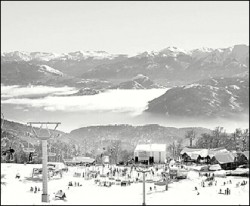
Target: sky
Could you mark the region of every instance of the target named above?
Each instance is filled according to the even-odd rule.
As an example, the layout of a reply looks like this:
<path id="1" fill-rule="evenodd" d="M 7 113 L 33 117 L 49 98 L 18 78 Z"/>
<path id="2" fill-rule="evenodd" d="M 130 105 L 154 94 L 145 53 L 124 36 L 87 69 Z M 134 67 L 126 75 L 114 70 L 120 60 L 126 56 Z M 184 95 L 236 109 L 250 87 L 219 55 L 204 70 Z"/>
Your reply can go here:
<path id="1" fill-rule="evenodd" d="M 232 46 L 236 44 L 245 44 L 249 45 L 249 1 L 226 1 L 220 2 L 212 1 L 200 2 L 190 1 L 186 2 L 162 1 L 113 2 L 109 1 L 103 2 L 69 2 L 71 1 L 47 2 L 43 1 L 37 2 L 13 2 L 1 1 L 1 52 L 17 51 L 32 51 L 55 52 L 90 51 L 105 51 L 111 53 L 135 54 L 145 51 L 155 51 L 160 50 L 169 46 L 174 46 L 188 50 L 202 47 L 221 48 Z"/>

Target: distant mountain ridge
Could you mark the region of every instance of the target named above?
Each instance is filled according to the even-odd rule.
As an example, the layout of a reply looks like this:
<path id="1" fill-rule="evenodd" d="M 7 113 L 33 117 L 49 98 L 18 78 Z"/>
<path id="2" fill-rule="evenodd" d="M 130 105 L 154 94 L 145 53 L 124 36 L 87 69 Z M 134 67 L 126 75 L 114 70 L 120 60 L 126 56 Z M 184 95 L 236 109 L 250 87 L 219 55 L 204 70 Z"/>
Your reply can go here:
<path id="1" fill-rule="evenodd" d="M 131 80 L 129 81 L 123 82 L 115 86 L 111 87 L 111 89 L 153 89 L 166 88 L 154 82 L 147 77 L 141 74 L 139 74 Z"/>
<path id="2" fill-rule="evenodd" d="M 83 127 L 78 129 L 72 130 L 69 134 L 65 134 L 65 138 L 68 138 L 78 142 L 85 146 L 89 152 L 91 151 L 95 151 L 99 148 L 105 147 L 111 144 L 116 141 L 120 141 L 122 149 L 133 151 L 138 143 L 148 143 L 149 140 L 152 143 L 163 143 L 167 145 L 176 140 L 184 140 L 183 144 L 188 144 L 188 140 L 184 138 L 186 131 L 193 129 L 197 132 L 197 137 L 204 133 L 210 133 L 211 130 L 204 128 L 199 127 L 189 128 L 182 128 L 166 127 L 155 124 L 152 124 L 140 126 L 125 125 L 123 124 L 121 125 L 111 125 L 95 126 Z"/>
<path id="3" fill-rule="evenodd" d="M 1 54 L 2 60 L 7 61 L 41 61 L 60 60 L 80 60 L 89 58 L 98 59 L 103 59 L 107 58 L 108 59 L 112 59 L 117 57 L 121 55 L 117 54 L 118 55 L 113 54 L 110 54 L 104 51 L 80 51 L 65 53 L 60 53 L 40 52 L 30 52 L 18 51 L 14 51 L 12 52 L 2 52 Z M 122 53 L 121 56 L 123 56 Z"/>
<path id="4" fill-rule="evenodd" d="M 186 132 L 194 129 L 198 139 L 202 133 L 211 133 L 210 129 L 198 127 L 190 128 L 182 128 L 166 127 L 155 124 L 151 124 L 149 125 L 138 126 L 126 125 L 114 125 L 94 126 L 84 127 L 73 130 L 69 133 L 65 133 L 58 130 L 54 132 L 55 138 L 50 140 L 49 146 L 52 143 L 54 148 L 59 148 L 61 152 L 57 151 L 58 155 L 64 153 L 69 152 L 71 157 L 87 152 L 94 157 L 100 153 L 100 151 L 103 152 L 103 148 L 112 147 L 114 143 L 119 143 L 120 149 L 132 152 L 134 151 L 136 145 L 140 143 L 148 143 L 149 141 L 152 143 L 163 143 L 168 145 L 177 140 L 183 140 L 183 145 L 187 145 L 189 141 L 185 136 Z M 17 144 L 13 144 L 14 149 L 16 150 L 17 156 L 25 155 L 18 143 L 22 143 L 26 146 L 28 142 L 35 146 L 36 150 L 41 157 L 41 147 L 39 142 L 35 137 L 30 136 L 31 130 L 28 126 L 20 123 L 7 120 L 5 120 L 3 127 L 4 132 L 3 136 L 9 138 L 12 142 L 14 139 Z M 43 129 L 43 134 L 48 135 L 47 131 Z M 8 148 L 8 144 L 3 147 Z"/>
<path id="5" fill-rule="evenodd" d="M 207 78 L 208 76 L 213 77 L 223 76 L 226 77 L 232 77 L 249 71 L 249 46 L 243 45 L 236 45 L 236 46 L 223 49 L 198 49 L 190 51 L 181 50 L 175 47 L 169 47 L 158 52 L 145 52 L 118 62 L 110 64 L 100 65 L 89 71 L 83 73 L 82 77 L 89 78 L 95 77 L 97 78 L 101 77 L 106 78 L 131 78 L 139 73 L 149 77 L 153 80 L 158 79 L 163 79 L 174 82 L 174 81 L 191 82 Z"/>
<path id="6" fill-rule="evenodd" d="M 3 69 L 10 64 L 17 69 L 22 65 L 35 67 L 39 65 L 45 65 L 66 75 L 80 79 L 85 79 L 126 80 L 130 80 L 138 74 L 141 74 L 148 77 L 154 81 L 160 79 L 165 83 L 170 82 L 190 83 L 211 77 L 225 77 L 244 76 L 249 75 L 249 46 L 245 45 L 236 45 L 231 47 L 214 49 L 206 48 L 195 49 L 188 51 L 175 47 L 168 47 L 159 51 L 147 52 L 143 52 L 137 55 L 131 56 L 123 54 L 110 54 L 104 51 L 81 51 L 58 54 L 54 53 L 40 52 L 7 52 L 1 53 L 1 66 Z M 6 81 L 11 72 L 7 73 L 4 70 L 3 75 L 7 78 L 2 80 Z"/>

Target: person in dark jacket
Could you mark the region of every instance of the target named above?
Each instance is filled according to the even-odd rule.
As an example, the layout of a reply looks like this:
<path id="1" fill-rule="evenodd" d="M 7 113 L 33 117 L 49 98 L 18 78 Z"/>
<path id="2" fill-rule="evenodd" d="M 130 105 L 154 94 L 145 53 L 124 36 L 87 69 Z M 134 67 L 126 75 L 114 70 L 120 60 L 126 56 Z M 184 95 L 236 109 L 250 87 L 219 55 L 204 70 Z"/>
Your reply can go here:
<path id="1" fill-rule="evenodd" d="M 33 157 L 33 153 L 31 151 L 29 154 L 29 162 L 32 162 Z"/>

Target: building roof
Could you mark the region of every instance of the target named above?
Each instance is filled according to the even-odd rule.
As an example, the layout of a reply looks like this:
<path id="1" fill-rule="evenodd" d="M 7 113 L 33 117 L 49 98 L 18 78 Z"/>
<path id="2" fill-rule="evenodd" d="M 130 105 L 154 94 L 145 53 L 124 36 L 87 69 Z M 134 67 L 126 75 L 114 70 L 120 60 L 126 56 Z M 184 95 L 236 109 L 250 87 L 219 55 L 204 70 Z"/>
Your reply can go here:
<path id="1" fill-rule="evenodd" d="M 203 149 L 191 148 L 186 147 L 182 149 L 184 150 L 181 151 L 181 155 L 182 154 L 189 152 L 199 152 Z"/>
<path id="2" fill-rule="evenodd" d="M 223 152 L 229 152 L 224 148 L 217 148 L 209 149 L 197 148 L 199 149 L 195 148 L 191 148 L 185 147 L 181 152 L 180 154 L 184 154 L 185 153 L 192 158 L 193 157 L 197 156 L 198 158 L 198 156 L 205 157 L 209 156 L 211 159 L 214 155 L 215 157 L 215 154 Z"/>
<path id="3" fill-rule="evenodd" d="M 166 144 L 139 144 L 141 145 L 137 145 L 135 149 L 135 151 L 160 151 L 165 152 L 166 150 Z"/>
<path id="4" fill-rule="evenodd" d="M 234 162 L 235 158 L 235 157 L 232 153 L 228 152 L 218 152 L 220 153 L 216 153 L 215 156 L 214 156 L 217 161 L 221 164 Z"/>
<path id="5" fill-rule="evenodd" d="M 188 148 L 184 148 L 181 152 L 180 154 L 184 154 L 186 153 L 189 157 L 190 155 L 191 159 L 197 159 L 198 156 L 205 157 L 209 156 L 208 155 L 208 151 L 209 153 L 208 149 L 204 149 Z"/>
<path id="6" fill-rule="evenodd" d="M 244 154 L 249 161 L 249 151 L 243 151 L 245 152 L 241 152 Z"/>

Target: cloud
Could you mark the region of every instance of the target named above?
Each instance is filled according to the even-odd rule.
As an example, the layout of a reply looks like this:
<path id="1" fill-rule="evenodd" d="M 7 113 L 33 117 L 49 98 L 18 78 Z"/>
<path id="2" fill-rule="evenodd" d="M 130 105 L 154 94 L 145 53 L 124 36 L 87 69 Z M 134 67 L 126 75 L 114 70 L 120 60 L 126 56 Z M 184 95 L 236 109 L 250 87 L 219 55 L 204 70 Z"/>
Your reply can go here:
<path id="1" fill-rule="evenodd" d="M 38 98 L 42 96 L 46 96 L 51 94 L 55 95 L 59 95 L 72 93 L 76 91 L 76 89 L 71 87 L 63 86 L 65 87 L 59 87 L 39 86 L 33 86 L 33 85 L 26 87 L 21 87 L 16 85 L 10 86 L 5 86 L 1 84 L 1 98 L 5 98 L 4 99 L 8 98 L 25 97 L 34 98 L 34 97 Z"/>
<path id="2" fill-rule="evenodd" d="M 47 96 L 43 98 L 32 99 L 28 98 L 13 98 L 2 100 L 2 104 L 12 104 L 41 108 L 48 111 L 64 111 L 68 112 L 87 111 L 101 111 L 124 112 L 129 112 L 135 114 L 139 114 L 146 108 L 148 101 L 149 101 L 165 93 L 167 89 L 152 89 L 150 90 L 107 90 L 106 92 L 100 93 L 96 95 L 80 96 Z"/>

